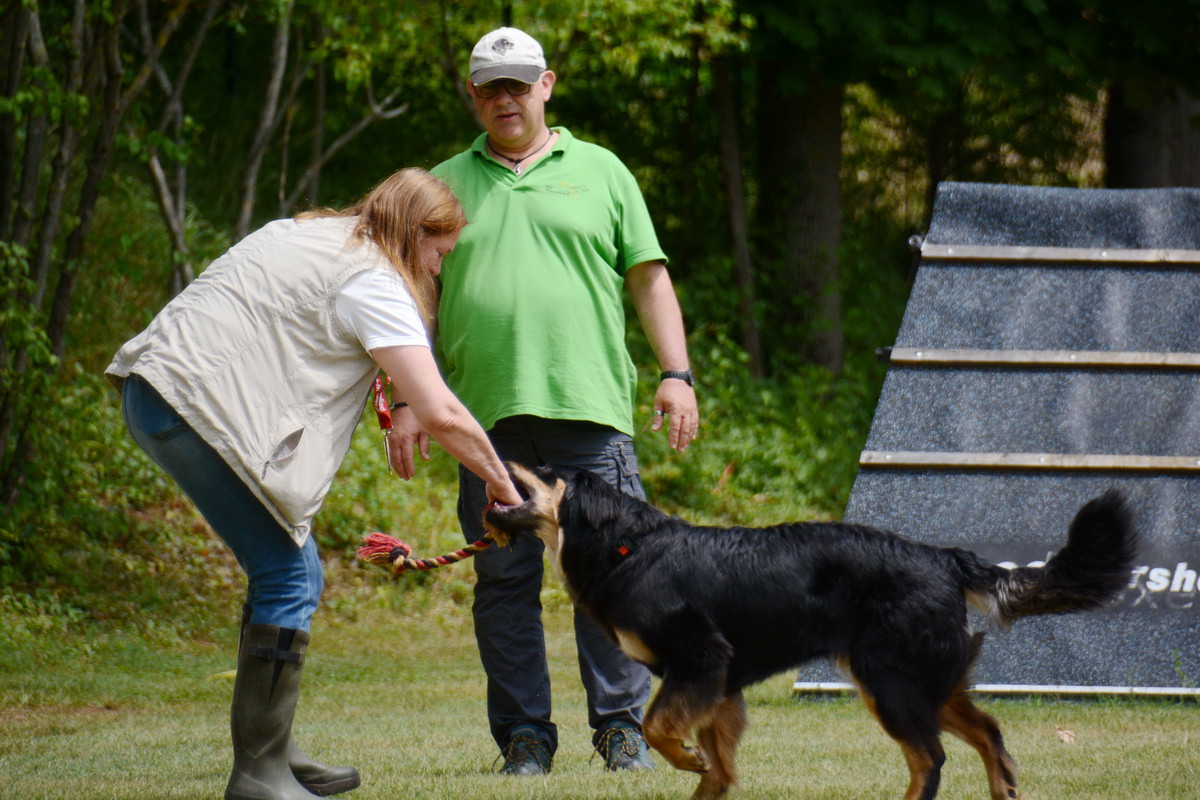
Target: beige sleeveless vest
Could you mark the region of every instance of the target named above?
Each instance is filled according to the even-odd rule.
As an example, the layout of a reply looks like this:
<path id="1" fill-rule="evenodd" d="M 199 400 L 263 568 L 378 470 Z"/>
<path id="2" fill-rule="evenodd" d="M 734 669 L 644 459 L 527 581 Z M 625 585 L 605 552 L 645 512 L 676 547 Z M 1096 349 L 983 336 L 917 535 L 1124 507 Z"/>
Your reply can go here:
<path id="1" fill-rule="evenodd" d="M 273 221 L 241 241 L 218 259 L 157 315 L 147 328 L 121 348 L 105 372 L 117 387 L 131 372 L 143 377 L 227 461 L 298 544 L 302 545 L 350 443 L 377 367 L 354 334 L 342 325 L 334 308 L 339 289 L 350 276 L 385 261 L 374 243 L 349 241 L 355 217 Z"/>

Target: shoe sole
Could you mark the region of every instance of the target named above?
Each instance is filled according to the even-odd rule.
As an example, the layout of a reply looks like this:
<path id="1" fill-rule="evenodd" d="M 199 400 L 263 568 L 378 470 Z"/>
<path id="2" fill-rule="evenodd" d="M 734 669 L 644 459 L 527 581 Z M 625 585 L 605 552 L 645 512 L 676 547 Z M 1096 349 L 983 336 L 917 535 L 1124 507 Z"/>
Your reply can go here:
<path id="1" fill-rule="evenodd" d="M 308 791 L 318 796 L 329 796 L 347 792 L 361 786 L 361 778 L 355 777 L 332 782 L 325 784 L 302 784 Z"/>

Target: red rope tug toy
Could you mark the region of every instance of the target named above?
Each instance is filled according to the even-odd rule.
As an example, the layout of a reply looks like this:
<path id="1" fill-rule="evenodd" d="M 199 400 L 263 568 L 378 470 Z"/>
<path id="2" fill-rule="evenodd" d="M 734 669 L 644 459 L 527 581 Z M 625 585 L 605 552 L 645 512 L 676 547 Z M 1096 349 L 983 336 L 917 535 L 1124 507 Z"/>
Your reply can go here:
<path id="1" fill-rule="evenodd" d="M 403 541 L 379 532 L 373 532 L 364 537 L 364 545 L 357 550 L 358 557 L 365 562 L 390 567 L 396 576 L 410 570 L 427 570 L 465 560 L 495 544 L 490 531 L 481 539 L 461 549 L 431 558 L 412 558 L 412 548 Z M 386 387 L 391 384 L 391 379 L 377 375 L 374 380 L 372 404 L 385 437 L 385 453 L 387 457 L 389 472 L 391 468 L 390 452 L 386 439 L 392 427 L 391 410 L 405 404 L 399 403 L 389 407 L 385 392 Z"/>
<path id="2" fill-rule="evenodd" d="M 427 570 L 459 562 L 491 547 L 494 543 L 488 534 L 483 538 L 461 549 L 431 558 L 413 558 L 411 547 L 398 539 L 379 532 L 373 532 L 364 537 L 364 545 L 357 550 L 358 557 L 366 562 L 383 566 L 390 566 L 394 574 L 399 575 L 410 570 Z"/>

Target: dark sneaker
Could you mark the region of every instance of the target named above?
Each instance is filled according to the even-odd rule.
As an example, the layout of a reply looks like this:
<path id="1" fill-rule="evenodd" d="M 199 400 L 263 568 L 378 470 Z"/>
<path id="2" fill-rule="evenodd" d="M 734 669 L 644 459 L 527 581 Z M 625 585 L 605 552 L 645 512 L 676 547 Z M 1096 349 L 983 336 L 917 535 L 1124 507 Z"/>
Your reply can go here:
<path id="1" fill-rule="evenodd" d="M 601 730 L 595 741 L 595 749 L 605 760 L 606 769 L 613 771 L 654 769 L 655 765 L 650 756 L 648 746 L 640 728 L 628 722 L 615 722 Z"/>
<path id="2" fill-rule="evenodd" d="M 503 750 L 504 765 L 499 772 L 504 775 L 525 776 L 549 775 L 552 765 L 552 758 L 547 742 L 536 734 L 535 728 L 523 726 L 513 730 Z"/>

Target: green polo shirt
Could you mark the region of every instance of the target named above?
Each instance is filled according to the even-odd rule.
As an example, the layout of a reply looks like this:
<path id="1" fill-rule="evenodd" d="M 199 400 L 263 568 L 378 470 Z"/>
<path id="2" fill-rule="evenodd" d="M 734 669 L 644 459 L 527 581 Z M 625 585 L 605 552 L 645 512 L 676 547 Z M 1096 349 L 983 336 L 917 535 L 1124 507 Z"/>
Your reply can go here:
<path id="1" fill-rule="evenodd" d="M 437 336 L 448 383 L 486 430 L 507 416 L 527 414 L 553 419 L 591 420 L 633 435 L 632 411 L 637 373 L 625 345 L 624 272 L 638 263 L 665 259 L 636 179 L 614 154 L 599 146 L 575 139 L 565 128 L 554 128 L 560 134 L 552 150 L 519 175 L 486 156 L 486 133 L 477 138 L 470 149 L 438 165 L 431 171 L 446 180 L 465 207 L 469 222 L 452 253 L 444 260 Z"/>

